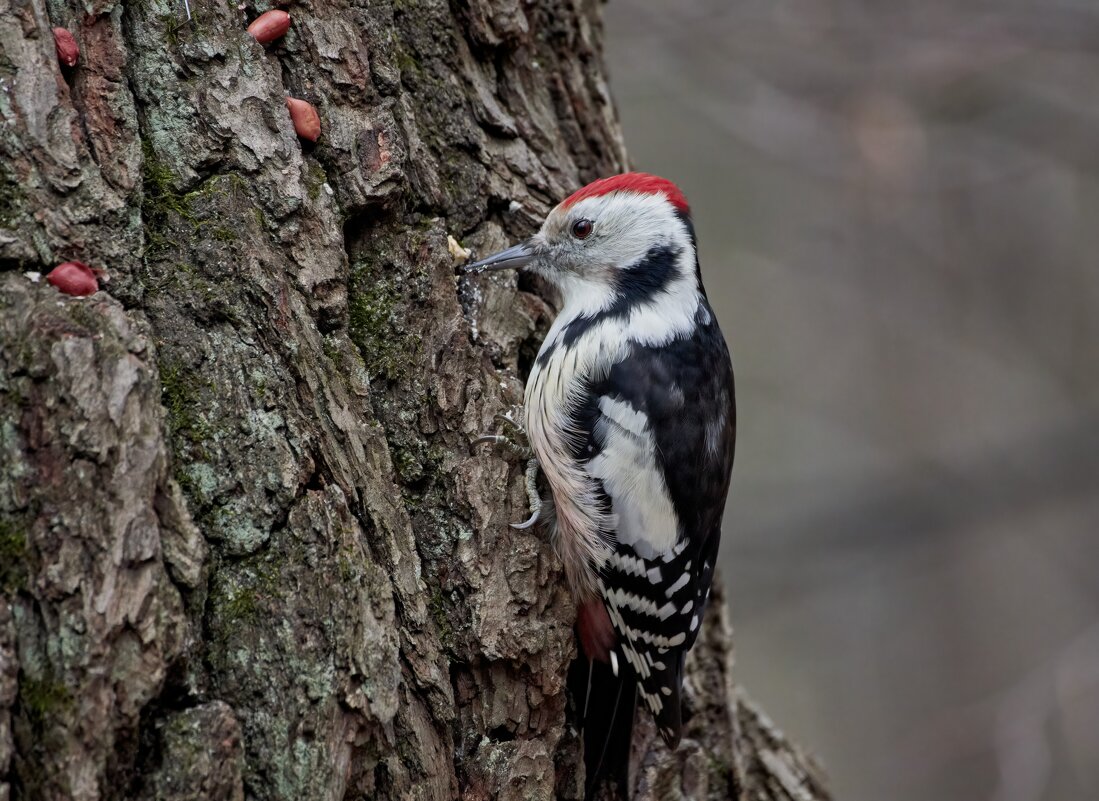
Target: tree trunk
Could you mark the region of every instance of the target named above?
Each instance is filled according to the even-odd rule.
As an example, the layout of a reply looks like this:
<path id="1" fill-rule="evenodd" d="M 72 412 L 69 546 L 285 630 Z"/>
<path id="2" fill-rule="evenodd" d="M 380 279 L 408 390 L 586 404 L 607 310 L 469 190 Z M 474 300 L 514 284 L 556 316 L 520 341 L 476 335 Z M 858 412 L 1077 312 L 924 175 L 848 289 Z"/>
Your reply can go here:
<path id="1" fill-rule="evenodd" d="M 623 169 L 626 160 L 600 54 L 600 14 L 597 2 L 315 0 L 293 5 L 286 38 L 261 46 L 243 31 L 261 9 L 222 0 L 185 0 L 0 0 L 0 744 L 0 799 L 341 799 L 545 799 L 582 797 L 580 747 L 564 679 L 574 652 L 571 602 L 545 532 L 508 529 L 527 512 L 520 465 L 469 443 L 521 397 L 522 377 L 552 312 L 513 277 L 454 278 L 461 242 L 483 252 L 525 235 L 557 200 L 587 180 Z M 719 595 L 688 663 L 689 722 L 683 747 L 669 754 L 642 713 L 635 743 L 637 798 L 823 799 L 820 775 L 732 686 L 730 630 Z M 64 296 L 36 275 L 69 258 L 107 270 L 111 283 L 87 300 Z M 312 101 L 323 123 L 316 146 L 295 137 L 285 96 Z M 59 66 L 50 28 L 68 27 L 82 49 L 75 69 Z"/>

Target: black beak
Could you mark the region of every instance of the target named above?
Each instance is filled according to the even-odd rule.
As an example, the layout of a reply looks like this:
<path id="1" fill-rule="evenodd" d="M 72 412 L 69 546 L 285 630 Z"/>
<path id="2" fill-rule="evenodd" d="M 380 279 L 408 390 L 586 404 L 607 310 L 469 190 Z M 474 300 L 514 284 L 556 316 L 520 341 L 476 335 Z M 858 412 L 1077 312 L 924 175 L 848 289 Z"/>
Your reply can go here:
<path id="1" fill-rule="evenodd" d="M 467 274 L 474 274 L 486 271 L 492 271 L 521 268 L 528 264 L 534 257 L 534 251 L 528 240 L 479 261 L 465 265 L 461 271 Z"/>

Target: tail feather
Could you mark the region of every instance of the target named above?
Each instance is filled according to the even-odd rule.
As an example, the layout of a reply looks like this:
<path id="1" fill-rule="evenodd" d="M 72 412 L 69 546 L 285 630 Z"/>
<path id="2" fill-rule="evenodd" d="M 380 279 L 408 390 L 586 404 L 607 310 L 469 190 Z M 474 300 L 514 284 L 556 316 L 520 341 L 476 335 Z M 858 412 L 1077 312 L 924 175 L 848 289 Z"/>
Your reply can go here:
<path id="1" fill-rule="evenodd" d="M 589 801 L 596 799 L 628 799 L 629 759 L 638 685 L 631 675 L 615 676 L 609 664 L 596 660 L 589 660 L 581 656 L 574 661 L 569 680 L 573 698 L 582 706 L 580 720 L 583 731 L 586 778 L 585 798 Z"/>
<path id="2" fill-rule="evenodd" d="M 661 689 L 662 701 L 659 711 L 654 711 L 654 719 L 659 733 L 669 749 L 674 751 L 681 741 L 683 725 L 682 712 L 682 677 L 686 652 L 681 652 L 676 656 L 671 656 L 666 660 L 671 662 L 670 671 L 662 677 Z"/>

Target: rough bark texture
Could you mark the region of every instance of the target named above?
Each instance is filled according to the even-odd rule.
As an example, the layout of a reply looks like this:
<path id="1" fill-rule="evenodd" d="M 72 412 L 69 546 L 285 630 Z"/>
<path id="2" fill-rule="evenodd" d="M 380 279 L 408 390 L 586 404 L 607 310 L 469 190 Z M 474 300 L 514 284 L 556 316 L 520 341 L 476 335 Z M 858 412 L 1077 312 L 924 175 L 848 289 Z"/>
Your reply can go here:
<path id="1" fill-rule="evenodd" d="M 0 800 L 134 798 L 207 799 L 545 799 L 579 797 L 583 765 L 564 678 L 574 652 L 571 603 L 544 532 L 510 530 L 505 523 L 526 516 L 519 467 L 490 452 L 471 452 L 470 440 L 521 397 L 521 377 L 550 313 L 546 303 L 505 276 L 458 282 L 448 235 L 481 251 L 527 233 L 554 202 L 583 181 L 621 169 L 626 159 L 600 60 L 599 5 L 579 0 L 539 4 L 321 0 L 293 5 L 290 34 L 265 48 L 243 32 L 264 6 L 195 0 L 187 23 L 182 0 L 0 0 L 0 687 Z M 683 748 L 669 755 L 642 716 L 636 743 L 638 798 L 824 799 L 819 774 L 732 687 L 729 630 L 719 601 L 690 660 L 689 697 L 694 712 Z M 105 291 L 84 300 L 65 297 L 34 275 L 72 257 L 110 271 Z M 287 94 L 314 102 L 324 125 L 316 147 L 297 140 L 285 108 Z M 50 30 L 70 28 L 82 48 L 77 68 L 59 67 Z"/>

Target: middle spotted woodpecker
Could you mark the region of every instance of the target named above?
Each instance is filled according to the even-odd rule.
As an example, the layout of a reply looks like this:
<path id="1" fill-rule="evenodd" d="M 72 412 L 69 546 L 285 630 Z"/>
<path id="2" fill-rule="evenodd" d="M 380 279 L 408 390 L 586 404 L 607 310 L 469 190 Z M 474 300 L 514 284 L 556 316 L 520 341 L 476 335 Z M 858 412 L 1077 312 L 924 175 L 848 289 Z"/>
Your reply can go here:
<path id="1" fill-rule="evenodd" d="M 556 547 L 578 606 L 577 633 L 587 662 L 586 685 L 578 691 L 583 720 L 589 796 L 601 773 L 616 770 L 624 777 L 636 697 L 649 709 L 665 742 L 674 749 L 682 735 L 681 685 L 685 655 L 696 639 L 710 590 L 733 459 L 735 432 L 733 376 L 728 350 L 702 285 L 694 232 L 684 194 L 671 182 L 645 173 L 629 173 L 595 181 L 571 195 L 550 212 L 540 230 L 527 241 L 465 267 L 467 273 L 518 267 L 541 276 L 559 289 L 563 305 L 536 358 L 525 389 L 525 426 L 529 443 L 552 492 L 552 515 L 547 504 L 540 517 L 553 522 Z M 593 691 L 593 670 L 602 669 L 612 684 Z M 598 721 L 591 710 L 605 708 Z"/>

